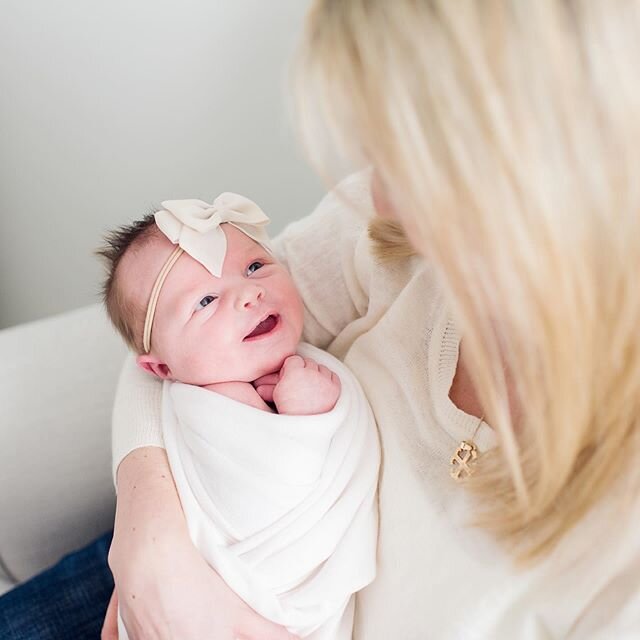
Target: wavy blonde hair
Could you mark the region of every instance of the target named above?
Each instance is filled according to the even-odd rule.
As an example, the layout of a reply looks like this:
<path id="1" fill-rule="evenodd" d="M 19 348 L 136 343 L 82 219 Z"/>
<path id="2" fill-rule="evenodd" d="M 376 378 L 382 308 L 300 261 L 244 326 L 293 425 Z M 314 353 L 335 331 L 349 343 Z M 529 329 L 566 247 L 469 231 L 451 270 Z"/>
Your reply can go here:
<path id="1" fill-rule="evenodd" d="M 629 481 L 623 493 L 629 497 L 640 488 L 636 462 L 640 453 L 640 95 L 637 67 L 640 56 L 640 3 L 632 0 L 316 0 L 309 14 L 296 69 L 296 95 L 302 134 L 314 162 L 322 166 L 326 143 L 353 160 L 373 163 L 416 247 L 436 266 L 464 340 L 472 377 L 488 419 L 499 435 L 500 447 L 484 456 L 468 486 L 480 496 L 478 522 L 503 540 L 520 560 L 533 560 L 547 553 L 587 512 L 619 480 Z M 510 403 L 505 370 L 513 387 Z"/>

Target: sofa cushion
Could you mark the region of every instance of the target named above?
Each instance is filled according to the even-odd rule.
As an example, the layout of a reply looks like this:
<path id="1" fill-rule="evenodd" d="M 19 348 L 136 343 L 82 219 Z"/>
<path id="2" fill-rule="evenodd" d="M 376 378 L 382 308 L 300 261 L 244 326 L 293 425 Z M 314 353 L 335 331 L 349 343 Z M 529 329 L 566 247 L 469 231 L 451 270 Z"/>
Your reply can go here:
<path id="1" fill-rule="evenodd" d="M 22 581 L 58 560 L 64 554 L 87 543 L 112 525 L 115 500 L 110 471 L 110 419 L 112 402 L 119 370 L 125 354 L 124 346 L 107 321 L 101 307 L 95 305 L 43 320 L 0 331 L 0 580 L 4 579 L 4 584 Z"/>

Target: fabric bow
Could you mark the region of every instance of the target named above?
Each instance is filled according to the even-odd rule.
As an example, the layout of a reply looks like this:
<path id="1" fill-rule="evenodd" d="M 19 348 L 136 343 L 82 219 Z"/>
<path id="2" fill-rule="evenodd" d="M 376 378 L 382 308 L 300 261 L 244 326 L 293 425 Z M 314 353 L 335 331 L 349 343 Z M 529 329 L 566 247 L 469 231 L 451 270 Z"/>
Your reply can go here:
<path id="1" fill-rule="evenodd" d="M 164 235 L 173 243 L 178 245 L 193 258 L 199 262 L 215 277 L 221 277 L 226 254 L 227 242 L 225 234 L 219 225 L 229 223 L 271 252 L 268 236 L 264 228 L 270 221 L 264 212 L 250 199 L 234 193 L 226 192 L 217 197 L 212 204 L 196 199 L 170 200 L 161 202 L 163 209 L 155 213 L 155 222 Z"/>

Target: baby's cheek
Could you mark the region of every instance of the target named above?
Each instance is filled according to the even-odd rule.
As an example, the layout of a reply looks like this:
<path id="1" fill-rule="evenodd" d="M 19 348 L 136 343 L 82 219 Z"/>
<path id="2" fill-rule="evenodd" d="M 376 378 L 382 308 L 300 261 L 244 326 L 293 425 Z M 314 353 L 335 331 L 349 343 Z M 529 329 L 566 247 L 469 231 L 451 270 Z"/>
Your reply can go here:
<path id="1" fill-rule="evenodd" d="M 228 374 L 229 363 L 222 357 L 220 353 L 215 353 L 211 350 L 201 352 L 198 356 L 198 369 L 205 378 L 210 379 L 214 379 L 217 381 L 226 381 L 229 379 Z"/>
<path id="2" fill-rule="evenodd" d="M 189 346 L 185 345 L 182 355 L 182 370 L 184 373 L 183 381 L 198 385 L 214 383 L 214 373 L 215 360 L 210 357 L 209 350 L 203 343 L 199 345 Z"/>
<path id="3" fill-rule="evenodd" d="M 291 306 L 292 323 L 298 333 L 301 334 L 303 326 L 304 312 L 304 308 L 302 300 L 297 291 L 294 289 L 291 294 L 290 302 Z"/>

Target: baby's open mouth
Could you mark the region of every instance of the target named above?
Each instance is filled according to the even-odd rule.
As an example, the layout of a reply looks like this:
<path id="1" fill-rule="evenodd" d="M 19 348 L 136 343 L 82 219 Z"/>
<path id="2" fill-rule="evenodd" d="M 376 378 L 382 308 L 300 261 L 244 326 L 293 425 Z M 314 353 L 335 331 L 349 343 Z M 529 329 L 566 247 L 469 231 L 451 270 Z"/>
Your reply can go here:
<path id="1" fill-rule="evenodd" d="M 245 337 L 244 341 L 261 336 L 265 335 L 269 333 L 274 330 L 277 325 L 279 321 L 279 315 L 270 314 L 255 327 L 252 332 Z"/>

